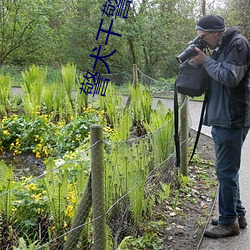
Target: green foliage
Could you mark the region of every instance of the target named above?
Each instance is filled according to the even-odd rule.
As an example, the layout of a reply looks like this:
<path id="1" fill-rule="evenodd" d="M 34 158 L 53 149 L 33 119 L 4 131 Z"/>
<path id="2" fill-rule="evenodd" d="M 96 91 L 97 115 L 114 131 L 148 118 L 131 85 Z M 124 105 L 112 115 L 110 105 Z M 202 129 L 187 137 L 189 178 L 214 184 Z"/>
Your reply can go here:
<path id="1" fill-rule="evenodd" d="M 54 84 L 50 86 L 46 86 L 46 88 L 44 90 L 44 94 L 43 101 L 46 109 L 46 113 L 50 113 L 49 114 L 53 111 L 54 101 L 54 93 L 56 88 L 55 84 Z"/>
<path id="2" fill-rule="evenodd" d="M 18 240 L 18 246 L 13 246 L 13 250 L 34 250 L 39 248 L 40 246 L 40 245 L 39 241 L 34 241 L 34 242 L 29 238 L 30 237 L 26 235 L 26 237 L 28 242 L 27 243 L 23 237 L 20 237 Z M 49 250 L 49 248 L 47 247 L 43 247 L 44 250 Z"/>
<path id="3" fill-rule="evenodd" d="M 132 109 L 134 118 L 133 119 L 134 124 L 139 125 L 142 123 L 150 123 L 151 114 L 152 106 L 152 97 L 151 93 L 148 89 L 144 89 L 143 85 L 139 84 L 137 85 L 130 85 L 129 87 L 132 104 Z"/>
<path id="4" fill-rule="evenodd" d="M 162 203 L 164 200 L 168 200 L 170 195 L 171 189 L 171 183 L 164 183 L 160 182 L 160 187 L 161 187 L 157 193 L 159 195 L 159 199 L 160 201 L 158 202 Z"/>
<path id="5" fill-rule="evenodd" d="M 52 214 L 53 218 L 56 223 L 56 225 L 57 229 L 62 228 L 63 228 L 64 216 L 64 211 L 66 210 L 67 202 L 67 197 L 68 187 L 67 183 L 68 181 L 68 177 L 64 171 L 63 173 L 59 170 L 60 171 L 55 171 L 56 167 L 55 162 L 51 159 L 50 158 L 46 165 L 46 173 L 47 171 L 46 177 L 44 180 L 44 182 L 48 195 L 50 210 Z"/>
<path id="6" fill-rule="evenodd" d="M 47 26 L 45 25 L 46 19 L 44 15 L 47 10 L 46 5 L 41 1 L 35 1 L 31 2 L 26 0 L 21 1 L 19 0 L 14 3 L 9 1 L 1 1 L 0 6 L 2 13 L 1 17 L 0 33 L 2 34 L 1 38 L 1 42 L 0 65 L 4 62 L 12 59 L 16 63 L 21 62 L 20 57 L 26 61 L 24 54 L 28 55 L 46 43 L 46 38 L 42 35 L 46 34 Z M 32 47 L 24 46 L 25 44 L 33 45 Z"/>
<path id="7" fill-rule="evenodd" d="M 148 249 L 159 250 L 163 250 L 163 243 L 162 241 L 156 233 L 146 233 L 141 237 L 137 238 L 133 238 L 132 236 L 125 237 L 118 247 L 117 250 L 127 250 Z"/>
<path id="8" fill-rule="evenodd" d="M 111 150 L 112 154 L 107 154 L 105 158 L 107 163 L 105 169 L 106 173 L 105 174 L 106 181 L 105 187 L 107 208 L 113 205 L 111 204 L 126 194 L 128 195 L 128 199 L 123 199 L 128 204 L 124 205 L 129 207 L 136 225 L 138 225 L 142 218 L 142 213 L 145 209 L 144 202 L 144 192 L 147 174 L 148 174 L 148 166 L 151 159 L 151 154 L 149 150 L 149 146 L 146 139 L 140 139 L 140 141 L 131 141 L 130 147 L 123 142 L 115 143 L 111 143 Z"/>
<path id="9" fill-rule="evenodd" d="M 5 115 L 3 116 L 7 116 L 7 111 L 9 110 L 9 106 L 8 99 L 10 95 L 12 83 L 12 80 L 9 73 L 5 74 L 7 75 L 0 75 L 0 116 Z"/>
<path id="10" fill-rule="evenodd" d="M 28 69 L 30 70 L 25 70 L 22 74 L 24 81 L 21 85 L 24 91 L 24 96 L 23 100 L 24 104 L 24 109 L 27 116 L 34 118 L 38 112 L 39 115 L 39 112 L 40 106 L 42 101 L 43 91 L 45 84 L 47 72 L 47 68 L 43 69 L 37 66 L 33 65 Z"/>
<path id="11" fill-rule="evenodd" d="M 116 128 L 121 124 L 120 121 L 123 115 L 122 110 L 123 110 L 122 107 L 121 103 L 122 99 L 121 96 L 117 95 L 115 87 L 115 85 L 110 83 L 106 91 L 106 95 L 104 96 L 99 95 L 98 101 L 99 100 L 100 109 L 106 111 L 108 116 L 107 121 L 111 128 Z"/>
<path id="12" fill-rule="evenodd" d="M 9 164 L 8 168 L 2 159 L 0 162 L 0 214 L 4 215 L 5 217 L 6 222 L 9 222 L 12 211 L 13 201 L 13 196 L 11 192 L 10 191 L 13 187 L 14 182 L 12 166 L 10 165 Z"/>
<path id="13" fill-rule="evenodd" d="M 151 123 L 146 123 L 145 126 L 147 131 L 153 133 L 149 136 L 151 137 L 154 151 L 155 158 L 159 163 L 165 160 L 169 156 L 173 149 L 174 145 L 173 138 L 172 138 L 174 126 L 173 117 L 173 112 L 169 111 L 167 112 L 165 108 L 161 102 L 159 101 L 155 110 L 153 112 L 152 110 L 151 119 Z"/>
<path id="14" fill-rule="evenodd" d="M 24 115 L 15 115 L 3 118 L 0 123 L 0 146 L 2 151 L 12 150 L 15 155 L 24 152 L 34 152 L 37 158 L 46 157 L 46 171 L 43 177 L 36 182 L 29 179 L 19 182 L 21 188 L 14 191 L 14 203 L 13 217 L 16 223 L 14 229 L 24 228 L 22 236 L 25 239 L 25 234 L 29 235 L 30 239 L 36 243 L 37 237 L 37 220 L 42 217 L 49 223 L 48 230 L 51 237 L 62 235 L 69 229 L 76 210 L 79 198 L 86 184 L 90 170 L 89 153 L 83 151 L 89 144 L 89 127 L 94 123 L 102 123 L 107 137 L 105 145 L 105 172 L 106 208 L 111 210 L 108 216 L 109 223 L 112 222 L 112 217 L 116 212 L 122 218 L 120 222 L 127 222 L 128 218 L 135 228 L 139 227 L 153 207 L 153 202 L 145 199 L 145 190 L 150 167 L 167 158 L 171 148 L 165 144 L 167 140 L 171 140 L 172 126 L 172 114 L 164 109 L 162 104 L 158 104 L 157 108 L 154 112 L 151 107 L 152 103 L 152 97 L 149 90 L 145 90 L 139 85 L 133 89 L 132 106 L 124 110 L 121 104 L 121 97 L 117 96 L 114 85 L 109 85 L 106 98 L 99 98 L 100 109 L 98 110 L 90 106 L 74 113 L 73 109 L 76 102 L 70 100 L 66 87 L 56 88 L 53 84 L 46 94 L 52 98 L 53 102 L 43 96 L 40 106 L 40 112 L 52 111 L 48 114 L 31 117 Z M 131 139 L 134 135 L 133 119 L 147 128 L 148 134 L 143 137 Z M 156 235 L 152 238 L 146 237 L 137 241 L 134 247 L 147 247 L 148 241 L 155 242 L 155 247 L 160 250 Z M 24 77 L 27 83 L 35 81 L 37 68 L 32 67 L 29 72 L 25 70 Z M 67 105 L 72 108 L 67 114 L 75 114 L 75 117 L 63 119 Z M 25 84 L 25 91 L 31 95 L 32 84 Z M 112 239 L 115 247 L 118 243 L 118 236 Z M 62 159 L 57 161 L 51 160 L 50 155 Z M 166 198 L 169 194 L 170 188 L 164 190 Z M 62 246 L 64 239 L 60 239 L 56 244 Z M 120 198 L 122 202 L 112 207 Z M 61 121 L 57 122 L 56 115 L 60 116 Z M 71 70 L 68 77 L 72 79 Z M 137 99 L 140 104 L 136 105 Z M 158 131 L 159 127 L 164 129 Z M 63 93 L 67 94 L 62 98 Z M 150 207 L 145 206 L 151 203 Z M 113 227 L 111 233 L 113 237 Z M 27 247 L 30 242 L 26 242 Z"/>
<path id="15" fill-rule="evenodd" d="M 61 66 L 61 73 L 62 81 L 62 85 L 66 92 L 70 100 L 71 100 L 72 96 L 72 92 L 74 88 L 76 79 L 76 66 L 73 64 L 67 63 L 67 65 L 65 66 Z"/>
<path id="16" fill-rule="evenodd" d="M 52 156 L 59 156 L 68 151 L 72 151 L 82 143 L 88 141 L 89 131 L 91 125 L 95 123 L 102 123 L 102 116 L 96 112 L 93 108 L 90 107 L 83 112 L 82 116 L 79 116 L 67 124 L 63 122 L 56 124 L 50 121 L 50 117 L 46 115 L 42 116 L 38 116 L 34 119 L 23 116 L 18 116 L 14 115 L 8 118 L 5 118 L 0 121 L 0 151 L 8 150 L 12 150 L 15 155 L 24 152 L 33 152 L 37 158 Z"/>
<path id="17" fill-rule="evenodd" d="M 18 182 L 16 184 L 17 189 L 13 190 L 11 192 L 15 198 L 13 205 L 13 211 L 14 211 L 12 216 L 14 223 L 13 222 L 14 228 L 18 231 L 21 227 L 23 231 L 19 234 L 24 237 L 28 235 L 30 240 L 35 240 L 37 236 L 38 232 L 38 227 L 37 226 L 43 218 L 49 218 L 48 214 L 49 208 L 48 203 L 48 199 L 45 188 L 43 184 L 40 179 L 36 182 L 32 181 L 32 176 L 26 178 L 24 177 Z"/>

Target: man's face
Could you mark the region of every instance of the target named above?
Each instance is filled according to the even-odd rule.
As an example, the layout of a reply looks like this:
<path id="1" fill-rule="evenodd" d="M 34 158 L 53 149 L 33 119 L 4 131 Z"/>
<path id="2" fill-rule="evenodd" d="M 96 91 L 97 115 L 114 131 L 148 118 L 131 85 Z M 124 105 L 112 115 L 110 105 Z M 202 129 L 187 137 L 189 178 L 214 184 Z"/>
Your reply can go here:
<path id="1" fill-rule="evenodd" d="M 202 38 L 207 43 L 209 48 L 211 49 L 215 49 L 218 45 L 219 39 L 220 41 L 221 33 L 222 32 L 208 32 L 201 30 L 197 30 L 196 32 L 198 36 Z"/>

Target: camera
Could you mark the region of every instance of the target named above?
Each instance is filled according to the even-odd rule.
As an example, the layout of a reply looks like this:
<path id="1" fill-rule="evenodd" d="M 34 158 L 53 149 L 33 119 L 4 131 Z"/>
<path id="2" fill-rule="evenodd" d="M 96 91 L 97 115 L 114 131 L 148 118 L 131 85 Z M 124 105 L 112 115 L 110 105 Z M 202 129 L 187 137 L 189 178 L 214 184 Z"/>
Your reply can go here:
<path id="1" fill-rule="evenodd" d="M 187 59 L 196 55 L 198 55 L 199 54 L 195 51 L 195 47 L 200 48 L 198 49 L 202 50 L 206 48 L 207 48 L 207 44 L 201 37 L 197 36 L 190 44 L 181 54 L 176 57 L 179 63 L 182 63 L 187 60 Z"/>

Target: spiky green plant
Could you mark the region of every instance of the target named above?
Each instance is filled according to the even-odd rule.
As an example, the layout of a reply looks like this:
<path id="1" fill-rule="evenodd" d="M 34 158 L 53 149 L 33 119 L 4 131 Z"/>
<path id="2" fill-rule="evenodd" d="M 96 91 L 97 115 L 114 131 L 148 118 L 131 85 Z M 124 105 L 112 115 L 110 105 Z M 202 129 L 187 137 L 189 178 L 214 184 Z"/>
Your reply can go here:
<path id="1" fill-rule="evenodd" d="M 78 89 L 76 90 L 75 105 L 75 118 L 78 114 L 79 116 L 82 112 L 83 108 L 87 108 L 88 106 L 89 99 L 89 95 L 88 95 L 84 93 L 80 93 L 80 90 Z M 82 83 L 84 79 L 83 76 L 79 76 L 78 78 L 77 76 L 77 81 L 79 87 L 81 82 Z"/>
<path id="2" fill-rule="evenodd" d="M 44 183 L 48 194 L 50 211 L 55 222 L 57 227 L 57 231 L 63 228 L 63 224 L 64 212 L 66 210 L 67 202 L 67 195 L 68 179 L 66 174 L 63 174 L 57 170 L 56 171 L 56 166 L 53 160 L 49 159 L 46 165 L 46 169 L 47 173 L 44 179 Z"/>
<path id="3" fill-rule="evenodd" d="M 10 95 L 12 83 L 12 81 L 11 77 L 9 73 L 5 74 L 7 75 L 0 75 L 0 114 L 7 116 L 8 108 L 8 98 Z"/>
<path id="4" fill-rule="evenodd" d="M 167 111 L 161 101 L 159 101 L 156 108 L 152 113 L 151 116 L 151 120 L 150 124 L 146 123 L 145 124 L 146 130 L 151 133 L 150 136 L 152 143 L 154 151 L 155 159 L 156 163 L 158 163 L 162 162 L 167 159 L 167 158 L 173 151 L 174 144 L 173 137 L 174 122 L 173 121 L 173 112 L 169 110 L 170 111 Z"/>
<path id="5" fill-rule="evenodd" d="M 152 99 L 153 99 L 150 91 L 141 85 L 139 84 L 137 85 L 129 85 L 129 90 L 131 98 L 132 104 L 132 109 L 134 118 L 134 122 L 137 126 L 138 125 L 144 122 L 150 123 L 151 114 L 152 108 Z"/>
<path id="6" fill-rule="evenodd" d="M 144 204 L 144 190 L 146 181 L 146 177 L 148 173 L 148 169 L 149 163 L 152 158 L 147 139 L 142 139 L 138 140 L 133 140 L 128 144 L 125 142 L 111 143 L 111 150 L 112 154 L 107 154 L 106 159 L 107 159 L 106 174 L 105 173 L 106 181 L 106 201 L 108 208 L 117 200 L 125 195 L 127 198 L 122 199 L 131 212 L 134 220 L 137 224 L 141 221 L 142 215 L 142 211 L 145 209 Z"/>
<path id="7" fill-rule="evenodd" d="M 53 85 L 47 86 L 46 87 L 44 90 L 43 101 L 46 108 L 46 113 L 51 113 L 53 110 L 54 94 L 56 86 L 54 83 Z"/>
<path id="8" fill-rule="evenodd" d="M 42 100 L 44 87 L 45 85 L 47 73 L 47 68 L 43 68 L 33 65 L 32 66 L 28 68 L 30 69 L 22 72 L 23 79 L 24 81 L 21 85 L 21 86 L 24 91 L 24 95 L 23 99 L 24 105 L 24 109 L 26 114 L 32 117 L 34 117 L 39 110 Z"/>
<path id="9" fill-rule="evenodd" d="M 5 220 L 8 222 L 11 216 L 12 209 L 13 203 L 13 195 L 11 191 L 12 187 L 13 189 L 14 183 L 13 170 L 11 165 L 7 166 L 6 165 L 3 160 L 1 161 L 0 162 L 0 213 L 4 215 L 5 216 Z"/>
<path id="10" fill-rule="evenodd" d="M 99 95 L 99 102 L 100 108 L 101 110 L 105 110 L 107 112 L 108 122 L 112 128 L 116 127 L 119 123 L 120 124 L 119 120 L 123 114 L 122 111 L 123 109 L 121 103 L 122 99 L 121 96 L 117 95 L 116 91 L 115 86 L 114 84 L 109 84 L 106 91 L 106 95 L 104 96 Z"/>
<path id="11" fill-rule="evenodd" d="M 67 62 L 66 66 L 61 66 L 61 71 L 62 85 L 66 92 L 70 101 L 72 101 L 72 92 L 74 88 L 76 79 L 76 66 L 74 64 L 68 63 Z"/>

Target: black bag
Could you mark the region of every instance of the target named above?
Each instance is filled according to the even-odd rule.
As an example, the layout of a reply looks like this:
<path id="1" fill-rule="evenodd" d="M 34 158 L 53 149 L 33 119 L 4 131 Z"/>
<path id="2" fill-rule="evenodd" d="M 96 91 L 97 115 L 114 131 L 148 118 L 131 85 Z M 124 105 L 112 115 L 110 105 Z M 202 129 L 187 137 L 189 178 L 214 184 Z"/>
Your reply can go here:
<path id="1" fill-rule="evenodd" d="M 196 96 L 201 96 L 205 91 L 207 87 L 207 82 L 209 78 L 207 73 L 204 68 L 203 65 L 199 65 L 191 58 L 181 64 L 180 69 L 181 67 L 180 73 L 177 78 L 175 83 L 177 92 L 186 95 L 193 97 Z"/>

